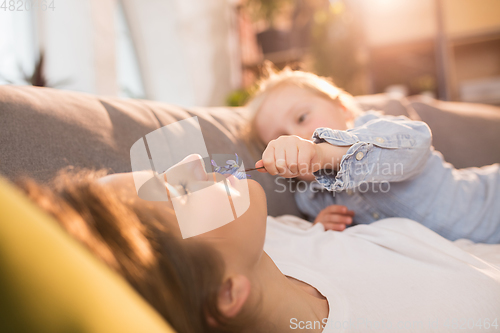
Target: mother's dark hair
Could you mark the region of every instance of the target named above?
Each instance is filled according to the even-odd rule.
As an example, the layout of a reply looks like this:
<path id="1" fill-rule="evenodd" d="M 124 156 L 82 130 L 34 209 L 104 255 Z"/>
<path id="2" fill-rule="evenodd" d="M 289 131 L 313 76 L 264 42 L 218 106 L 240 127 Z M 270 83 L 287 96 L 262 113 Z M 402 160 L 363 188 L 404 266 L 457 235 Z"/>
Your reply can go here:
<path id="1" fill-rule="evenodd" d="M 59 174 L 49 186 L 44 186 L 28 179 L 22 180 L 17 183 L 37 205 L 55 218 L 66 231 L 83 244 L 100 259 L 129 282 L 171 325 L 178 332 L 240 332 L 249 327 L 251 318 L 244 313 L 230 320 L 220 313 L 217 306 L 219 288 L 223 282 L 225 266 L 222 258 L 217 250 L 198 240 L 180 238 L 177 231 L 168 229 L 169 223 L 165 223 L 166 214 L 150 207 L 141 200 L 124 200 L 112 189 L 95 181 L 100 176 L 104 176 L 103 172 L 82 171 L 78 172 L 65 171 Z M 208 323 L 207 314 L 217 322 L 216 328 Z"/>

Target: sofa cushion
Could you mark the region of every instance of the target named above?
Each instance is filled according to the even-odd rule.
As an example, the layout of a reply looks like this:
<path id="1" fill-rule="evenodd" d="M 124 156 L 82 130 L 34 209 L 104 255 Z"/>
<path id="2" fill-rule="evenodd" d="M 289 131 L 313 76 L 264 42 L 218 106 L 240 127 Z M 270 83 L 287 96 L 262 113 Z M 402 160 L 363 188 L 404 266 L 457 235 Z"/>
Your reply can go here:
<path id="1" fill-rule="evenodd" d="M 235 108 L 198 108 L 186 109 L 154 101 L 101 97 L 89 94 L 26 86 L 0 86 L 0 172 L 12 179 L 24 174 L 40 181 L 46 181 L 52 178 L 58 170 L 70 165 L 80 168 L 109 169 L 110 172 L 131 172 L 130 148 L 137 140 L 152 131 L 168 124 L 189 117 L 197 115 L 209 154 L 238 154 L 247 168 L 254 165 L 255 161 L 244 144 L 238 137 L 239 129 L 244 121 L 242 110 Z M 283 186 L 276 182 L 276 177 L 253 171 L 250 176 L 262 185 L 267 195 L 269 215 L 276 216 L 286 214 L 299 215 L 292 193 L 283 190 Z"/>
<path id="2" fill-rule="evenodd" d="M 356 96 L 355 100 L 360 108 L 365 111 L 372 110 L 376 110 L 383 111 L 384 114 L 397 116 L 402 115 L 407 117 L 413 120 L 419 120 L 418 114 L 413 109 L 407 99 L 403 97 L 395 97 L 385 93 L 379 93 L 381 94 L 366 95 Z"/>
<path id="3" fill-rule="evenodd" d="M 413 120 L 420 120 L 426 122 L 432 131 L 434 148 L 443 154 L 444 159 L 456 168 L 479 167 L 500 162 L 500 151 L 495 144 L 500 141 L 500 107 L 474 103 L 452 102 L 439 101 L 428 97 L 419 95 L 406 98 L 395 98 L 388 94 L 376 94 L 355 97 L 358 104 L 363 110 L 380 110 L 389 115 L 403 115 Z"/>
<path id="4" fill-rule="evenodd" d="M 457 168 L 478 167 L 500 162 L 500 150 L 497 145 L 500 140 L 500 107 L 482 104 L 457 102 L 446 102 L 419 96 L 410 98 L 411 107 L 418 113 L 421 120 L 428 124 L 433 134 L 433 146 L 444 155 L 445 160 Z"/>

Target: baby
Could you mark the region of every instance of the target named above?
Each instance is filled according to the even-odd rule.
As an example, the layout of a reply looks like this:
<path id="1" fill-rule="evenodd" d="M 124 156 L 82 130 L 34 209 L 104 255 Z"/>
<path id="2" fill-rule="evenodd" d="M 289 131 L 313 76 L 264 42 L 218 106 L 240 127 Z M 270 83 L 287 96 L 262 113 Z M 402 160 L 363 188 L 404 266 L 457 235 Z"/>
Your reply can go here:
<path id="1" fill-rule="evenodd" d="M 286 69 L 279 73 L 272 73 L 260 85 L 260 89 L 246 107 L 251 111 L 250 135 L 253 140 L 261 143 L 263 148 L 262 160 L 256 162 L 256 167 L 264 167 L 269 174 L 315 180 L 306 191 L 296 191 L 296 201 L 300 210 L 316 223 L 322 222 L 326 229 L 341 230 L 352 224 L 368 224 L 380 219 L 392 217 L 405 217 L 419 222 L 446 238 L 453 240 L 464 238 L 483 243 L 500 243 L 500 165 L 496 164 L 480 168 L 454 169 L 432 146 L 432 133 L 424 122 L 411 120 L 403 116 L 388 116 L 376 111 L 362 112 L 353 97 L 335 86 L 327 80 L 310 73 Z"/>

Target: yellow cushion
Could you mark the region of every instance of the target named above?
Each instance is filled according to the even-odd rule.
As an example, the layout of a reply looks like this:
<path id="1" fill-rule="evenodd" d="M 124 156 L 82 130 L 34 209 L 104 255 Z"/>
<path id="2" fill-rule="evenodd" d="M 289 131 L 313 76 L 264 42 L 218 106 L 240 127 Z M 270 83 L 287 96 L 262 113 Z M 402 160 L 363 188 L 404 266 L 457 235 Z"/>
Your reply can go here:
<path id="1" fill-rule="evenodd" d="M 74 240 L 50 217 L 42 212 L 33 204 L 16 188 L 0 177 L 0 325 L 5 332 L 91 332 L 95 333 L 126 332 L 170 333 L 174 332 L 162 317 L 120 276 L 109 269 L 82 246 Z"/>

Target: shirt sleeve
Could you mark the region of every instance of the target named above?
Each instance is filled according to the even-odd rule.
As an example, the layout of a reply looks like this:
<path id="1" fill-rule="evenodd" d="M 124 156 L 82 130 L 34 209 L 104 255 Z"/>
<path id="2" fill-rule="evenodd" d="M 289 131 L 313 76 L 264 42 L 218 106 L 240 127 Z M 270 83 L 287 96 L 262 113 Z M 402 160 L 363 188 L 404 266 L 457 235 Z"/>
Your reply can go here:
<path id="1" fill-rule="evenodd" d="M 411 120 L 404 116 L 396 116 L 378 115 L 372 113 L 367 116 L 368 121 L 361 125 L 349 130 L 343 131 L 326 128 L 317 128 L 313 135 L 313 139 L 315 143 L 327 142 L 333 145 L 350 147 L 342 159 L 337 172 L 325 168 L 314 173 L 318 182 L 328 190 L 337 192 L 358 187 L 363 183 L 384 182 L 396 182 L 410 179 L 421 172 L 431 153 L 432 134 L 429 127 L 424 122 Z"/>

